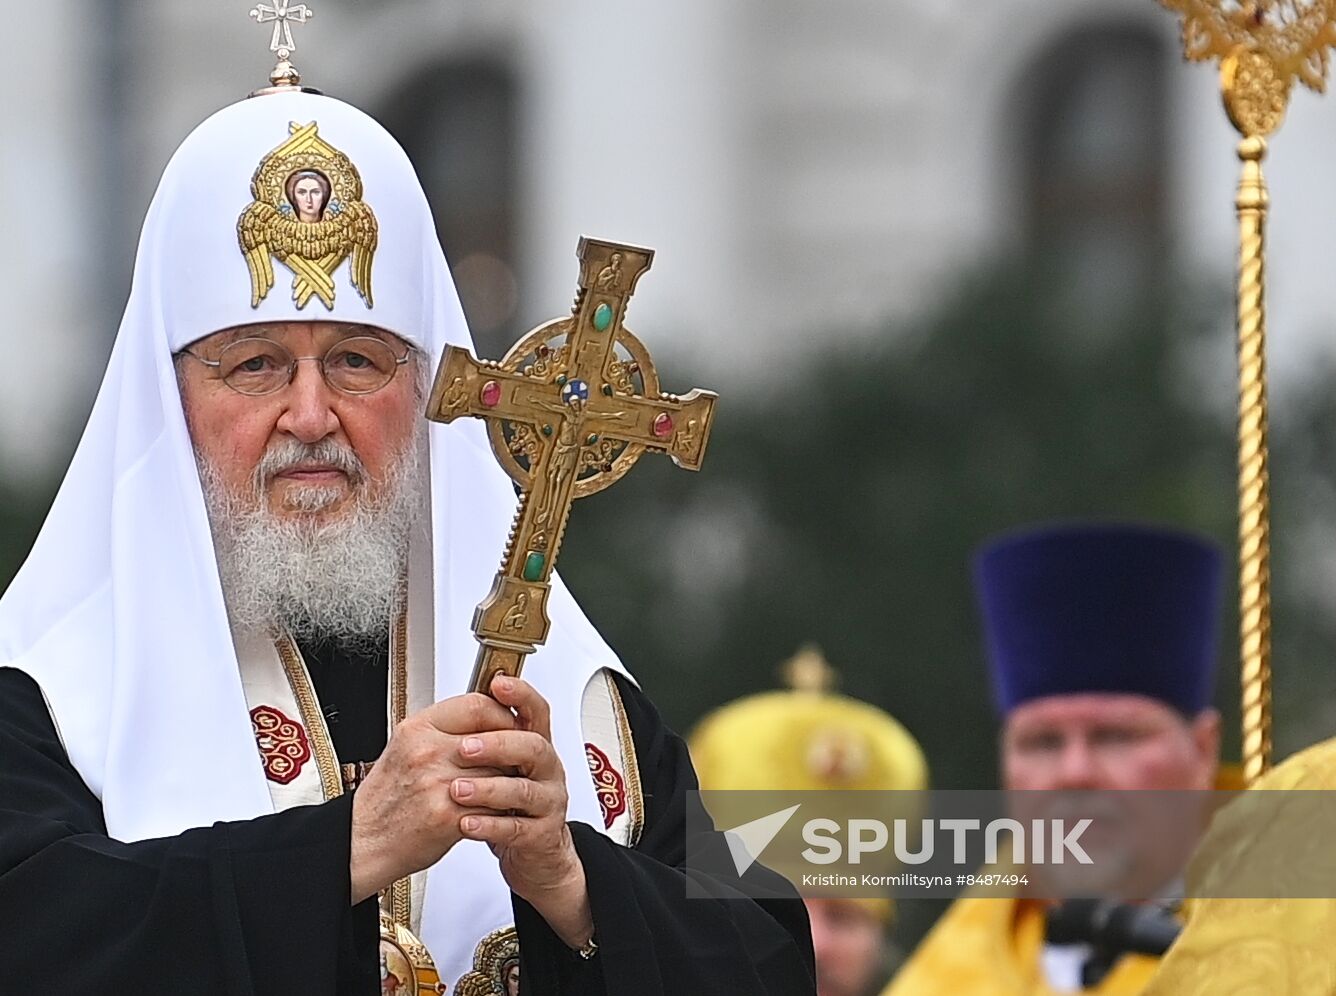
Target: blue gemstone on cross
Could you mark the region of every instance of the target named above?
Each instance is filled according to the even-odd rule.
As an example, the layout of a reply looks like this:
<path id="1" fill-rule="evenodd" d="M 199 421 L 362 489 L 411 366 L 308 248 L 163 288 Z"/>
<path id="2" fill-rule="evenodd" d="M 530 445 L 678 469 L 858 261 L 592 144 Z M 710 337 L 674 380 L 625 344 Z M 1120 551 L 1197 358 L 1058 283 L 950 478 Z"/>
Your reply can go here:
<path id="1" fill-rule="evenodd" d="M 584 380 L 574 379 L 564 385 L 561 392 L 561 398 L 564 403 L 570 405 L 578 402 L 582 403 L 588 400 L 589 394 L 589 386 Z"/>

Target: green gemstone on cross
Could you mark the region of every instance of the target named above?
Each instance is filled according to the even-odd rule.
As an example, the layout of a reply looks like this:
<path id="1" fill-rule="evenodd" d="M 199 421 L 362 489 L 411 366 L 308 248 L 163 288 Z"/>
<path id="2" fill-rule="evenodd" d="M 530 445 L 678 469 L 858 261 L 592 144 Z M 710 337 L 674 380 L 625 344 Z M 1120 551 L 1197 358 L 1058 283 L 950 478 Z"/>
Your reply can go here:
<path id="1" fill-rule="evenodd" d="M 599 440 L 599 435 L 591 433 L 587 438 L 586 443 L 588 445 L 592 445 L 596 444 Z"/>
<path id="2" fill-rule="evenodd" d="M 523 577 L 525 581 L 536 582 L 542 580 L 545 563 L 545 555 L 536 551 L 528 551 L 523 569 Z"/>
<path id="3" fill-rule="evenodd" d="M 613 395 L 614 391 L 613 387 L 609 384 L 604 384 L 602 388 L 603 395 L 611 397 Z"/>
<path id="4" fill-rule="evenodd" d="M 544 436 L 551 436 L 553 432 L 553 428 L 551 424 L 544 424 L 542 427 L 542 432 Z"/>
<path id="5" fill-rule="evenodd" d="M 564 386 L 567 382 L 568 378 L 565 374 L 557 375 L 555 382 L 558 386 Z"/>
<path id="6" fill-rule="evenodd" d="M 606 331 L 612 321 L 613 313 L 609 305 L 605 302 L 598 305 L 593 315 L 592 321 L 596 330 L 600 332 Z"/>

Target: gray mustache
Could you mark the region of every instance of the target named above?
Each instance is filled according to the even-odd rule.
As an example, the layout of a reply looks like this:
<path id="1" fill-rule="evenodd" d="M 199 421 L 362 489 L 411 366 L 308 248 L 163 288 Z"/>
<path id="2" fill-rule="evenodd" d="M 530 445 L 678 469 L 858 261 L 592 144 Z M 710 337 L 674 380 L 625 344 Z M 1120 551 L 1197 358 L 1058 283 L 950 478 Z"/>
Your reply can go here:
<path id="1" fill-rule="evenodd" d="M 314 444 L 306 444 L 294 439 L 287 439 L 265 453 L 256 467 L 254 480 L 257 490 L 261 490 L 277 475 L 302 464 L 317 463 L 329 465 L 343 472 L 348 476 L 350 483 L 355 485 L 361 482 L 365 475 L 364 465 L 351 449 L 328 438 Z"/>

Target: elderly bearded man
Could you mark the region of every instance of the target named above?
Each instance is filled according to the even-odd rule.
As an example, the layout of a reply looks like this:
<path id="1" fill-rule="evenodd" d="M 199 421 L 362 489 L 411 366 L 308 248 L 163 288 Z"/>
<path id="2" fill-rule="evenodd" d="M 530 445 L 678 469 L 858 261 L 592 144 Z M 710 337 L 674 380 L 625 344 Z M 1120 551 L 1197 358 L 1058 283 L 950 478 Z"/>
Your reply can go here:
<path id="1" fill-rule="evenodd" d="M 812 953 L 801 902 L 777 879 L 770 900 L 744 900 L 728 882 L 700 882 L 715 899 L 686 899 L 685 856 L 722 840 L 684 831 L 694 777 L 683 743 L 667 729 L 559 582 L 553 582 L 551 637 L 522 680 L 497 679 L 491 697 L 463 694 L 476 650 L 469 623 L 473 603 L 486 591 L 515 503 L 479 425 L 429 426 L 420 416 L 428 375 L 447 343 L 469 340 L 423 193 L 402 149 L 371 119 L 336 100 L 292 91 L 259 96 L 218 112 L 189 136 L 166 169 L 144 226 L 129 303 L 90 423 L 32 554 L 0 605 L 0 770 L 0 973 L 5 990 L 192 993 L 510 992 L 518 975 L 526 993 L 811 993 Z M 286 201 L 292 175 L 318 172 L 330 191 L 321 217 Z"/>
<path id="2" fill-rule="evenodd" d="M 1219 750 L 1219 715 L 1211 706 L 1221 585 L 1221 558 L 1215 546 L 1193 534 L 1135 525 L 1051 526 L 995 540 L 978 557 L 977 578 L 997 699 L 1002 713 L 1001 747 L 1003 788 L 1028 793 L 1142 790 L 1205 790 L 1214 786 Z M 1084 943 L 1047 943 L 1045 905 L 1026 899 L 965 895 L 952 905 L 893 981 L 885 996 L 934 996 L 967 992 L 979 996 L 1038 996 L 1081 991 L 1109 996 L 1141 993 L 1157 963 L 1150 955 L 1121 952 L 1109 957 Z M 1181 867 L 1164 867 L 1186 851 L 1153 845 L 1136 851 L 1127 870 L 1154 890 L 1136 895 L 1161 895 L 1174 889 Z"/>

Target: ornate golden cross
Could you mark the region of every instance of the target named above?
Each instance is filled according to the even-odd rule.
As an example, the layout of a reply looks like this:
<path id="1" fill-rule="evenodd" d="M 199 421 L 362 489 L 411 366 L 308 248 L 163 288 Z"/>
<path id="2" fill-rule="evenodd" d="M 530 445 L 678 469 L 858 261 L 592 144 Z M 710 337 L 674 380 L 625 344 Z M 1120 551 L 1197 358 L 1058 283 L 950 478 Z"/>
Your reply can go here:
<path id="1" fill-rule="evenodd" d="M 657 375 L 647 350 L 623 324 L 625 310 L 639 278 L 651 266 L 653 250 L 581 237 L 577 250 L 581 277 L 572 316 L 547 322 L 522 337 L 499 363 L 476 360 L 466 349 L 450 346 L 442 358 L 427 407 L 427 418 L 446 423 L 465 416 L 486 419 L 493 449 L 501 465 L 521 489 L 520 504 L 501 568 L 488 595 L 475 611 L 474 634 L 481 644 L 469 690 L 486 692 L 496 674 L 519 675 L 525 657 L 546 639 L 549 627 L 546 605 L 550 579 L 573 500 L 601 491 L 622 477 L 646 450 L 667 453 L 679 467 L 699 470 L 711 428 L 716 394 L 697 389 L 682 397 L 660 393 Z"/>
<path id="2" fill-rule="evenodd" d="M 1238 430 L 1240 623 L 1244 779 L 1250 784 L 1271 765 L 1271 646 L 1268 413 L 1265 355 L 1265 226 L 1269 197 L 1261 165 L 1267 151 L 1267 137 L 1282 124 L 1294 80 L 1320 93 L 1325 87 L 1330 47 L 1336 43 L 1336 0 L 1160 0 L 1165 6 L 1182 14 L 1185 56 L 1194 60 L 1219 59 L 1221 90 L 1228 118 L 1242 136 L 1236 153 L 1243 164 L 1235 204 L 1240 229 L 1237 304 L 1239 384 L 1239 423 Z"/>

